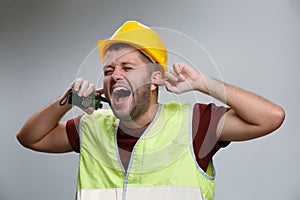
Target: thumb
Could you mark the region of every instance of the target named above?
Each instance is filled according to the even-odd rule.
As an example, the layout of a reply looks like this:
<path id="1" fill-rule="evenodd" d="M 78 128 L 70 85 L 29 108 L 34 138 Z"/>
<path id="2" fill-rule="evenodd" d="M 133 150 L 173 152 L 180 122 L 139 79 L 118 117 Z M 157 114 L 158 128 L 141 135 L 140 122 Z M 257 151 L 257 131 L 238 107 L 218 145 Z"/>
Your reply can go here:
<path id="1" fill-rule="evenodd" d="M 102 88 L 98 89 L 95 91 L 102 94 L 104 94 L 104 89 Z"/>
<path id="2" fill-rule="evenodd" d="M 163 84 L 165 87 L 167 91 L 177 94 L 181 93 L 179 92 L 177 87 L 173 85 L 167 80 L 163 80 Z"/>

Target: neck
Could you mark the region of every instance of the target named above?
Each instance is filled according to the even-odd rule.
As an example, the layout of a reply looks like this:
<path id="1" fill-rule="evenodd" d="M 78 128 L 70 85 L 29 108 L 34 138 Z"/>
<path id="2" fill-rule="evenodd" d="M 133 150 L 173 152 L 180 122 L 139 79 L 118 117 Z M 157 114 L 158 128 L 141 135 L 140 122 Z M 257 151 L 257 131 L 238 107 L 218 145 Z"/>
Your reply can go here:
<path id="1" fill-rule="evenodd" d="M 157 102 L 156 104 L 152 104 L 146 112 L 141 116 L 134 120 L 126 121 L 122 120 L 120 121 L 121 125 L 129 129 L 136 129 L 147 126 L 148 125 L 153 121 L 154 117 L 155 117 L 158 110 L 159 105 Z"/>

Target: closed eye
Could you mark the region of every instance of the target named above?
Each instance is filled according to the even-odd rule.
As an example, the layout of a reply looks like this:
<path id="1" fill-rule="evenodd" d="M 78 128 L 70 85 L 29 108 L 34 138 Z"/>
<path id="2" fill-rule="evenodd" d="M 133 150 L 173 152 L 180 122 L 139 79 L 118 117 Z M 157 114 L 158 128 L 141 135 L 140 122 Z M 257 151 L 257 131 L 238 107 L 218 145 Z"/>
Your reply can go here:
<path id="1" fill-rule="evenodd" d="M 126 72 L 131 70 L 134 69 L 134 65 L 132 63 L 128 62 L 122 62 L 121 65 L 123 70 Z"/>
<path id="2" fill-rule="evenodd" d="M 112 74 L 114 70 L 115 69 L 111 66 L 105 66 L 104 69 L 104 75 L 107 76 Z"/>
<path id="3" fill-rule="evenodd" d="M 129 71 L 133 69 L 132 67 L 123 67 L 124 71 Z"/>

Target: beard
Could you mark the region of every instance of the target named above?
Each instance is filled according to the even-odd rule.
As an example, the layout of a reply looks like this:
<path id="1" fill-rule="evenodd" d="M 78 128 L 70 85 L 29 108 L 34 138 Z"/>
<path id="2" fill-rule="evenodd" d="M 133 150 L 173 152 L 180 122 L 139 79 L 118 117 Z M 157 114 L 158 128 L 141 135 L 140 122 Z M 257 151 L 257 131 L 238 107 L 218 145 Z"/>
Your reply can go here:
<path id="1" fill-rule="evenodd" d="M 145 84 L 134 92 L 133 95 L 133 103 L 130 110 L 130 116 L 132 120 L 134 120 L 145 113 L 149 108 L 150 104 L 150 93 L 151 85 L 149 84 Z"/>

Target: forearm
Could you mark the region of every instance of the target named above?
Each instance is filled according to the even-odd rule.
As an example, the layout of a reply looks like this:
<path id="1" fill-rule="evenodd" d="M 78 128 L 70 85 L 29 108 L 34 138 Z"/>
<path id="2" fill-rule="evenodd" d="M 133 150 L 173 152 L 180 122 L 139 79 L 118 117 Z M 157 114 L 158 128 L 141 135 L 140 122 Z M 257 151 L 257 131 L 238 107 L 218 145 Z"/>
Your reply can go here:
<path id="1" fill-rule="evenodd" d="M 166 80 L 162 83 L 166 86 L 167 90 L 178 94 L 192 90 L 195 90 L 213 97 L 225 103 L 231 108 L 220 120 L 218 127 L 217 134 L 221 136 L 220 139 L 230 141 L 251 139 L 262 136 L 271 132 L 278 128 L 284 120 L 285 114 L 282 108 L 268 100 L 258 95 L 240 88 L 228 84 L 204 74 L 183 63 L 175 63 L 173 66 L 173 71 L 165 74 Z"/>
<path id="2" fill-rule="evenodd" d="M 59 102 L 64 95 L 60 97 L 31 116 L 18 133 L 17 138 L 23 146 L 29 147 L 36 143 L 46 136 L 52 130 L 57 126 L 60 120 L 66 112 L 70 109 L 71 109 L 71 105 L 67 104 L 63 106 L 59 106 Z"/>
<path id="3" fill-rule="evenodd" d="M 206 85 L 205 87 L 202 86 L 198 88 L 198 90 L 211 96 L 223 102 L 229 106 L 232 110 L 227 116 L 224 122 L 224 128 L 223 132 L 222 139 L 231 140 L 246 140 L 262 136 L 273 131 L 279 127 L 282 123 L 284 118 L 284 113 L 283 109 L 279 106 L 268 100 L 256 94 L 237 87 L 220 81 L 205 75 L 203 75 Z"/>

